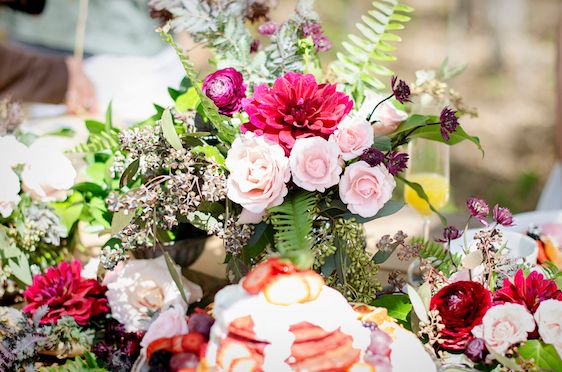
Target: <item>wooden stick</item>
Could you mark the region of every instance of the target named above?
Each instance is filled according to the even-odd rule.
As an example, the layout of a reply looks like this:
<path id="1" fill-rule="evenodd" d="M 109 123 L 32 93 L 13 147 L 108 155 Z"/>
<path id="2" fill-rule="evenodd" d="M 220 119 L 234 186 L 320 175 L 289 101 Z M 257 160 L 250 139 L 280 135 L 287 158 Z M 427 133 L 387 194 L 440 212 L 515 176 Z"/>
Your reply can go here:
<path id="1" fill-rule="evenodd" d="M 75 59 L 79 62 L 82 62 L 84 54 L 85 34 L 86 30 L 86 26 L 88 14 L 88 0 L 79 0 L 79 10 L 75 33 L 74 54 Z"/>

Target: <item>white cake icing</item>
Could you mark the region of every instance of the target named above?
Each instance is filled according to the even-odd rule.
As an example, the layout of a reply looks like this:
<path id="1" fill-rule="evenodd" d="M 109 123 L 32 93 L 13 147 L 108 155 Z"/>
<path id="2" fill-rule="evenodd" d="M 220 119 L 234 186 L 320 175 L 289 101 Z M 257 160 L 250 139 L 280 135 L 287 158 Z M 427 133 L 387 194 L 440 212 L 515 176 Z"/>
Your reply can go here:
<path id="1" fill-rule="evenodd" d="M 279 372 L 292 370 L 285 361 L 291 356 L 291 347 L 294 341 L 294 335 L 289 330 L 290 326 L 303 322 L 307 322 L 319 327 L 328 332 L 334 331 L 339 328 L 341 332 L 352 336 L 353 342 L 353 347 L 362 351 L 366 349 L 370 342 L 370 330 L 363 327 L 356 314 L 343 296 L 337 291 L 325 285 L 316 300 L 300 304 L 294 304 L 287 306 L 274 305 L 268 302 L 263 294 L 251 295 L 240 284 L 227 286 L 216 294 L 214 308 L 214 316 L 216 320 L 212 328 L 206 356 L 207 361 L 210 367 L 216 367 L 216 358 L 219 347 L 222 341 L 228 334 L 228 327 L 230 323 L 239 318 L 250 316 L 253 320 L 256 339 L 269 343 L 264 352 L 264 361 L 263 368 L 265 372 L 272 371 Z"/>

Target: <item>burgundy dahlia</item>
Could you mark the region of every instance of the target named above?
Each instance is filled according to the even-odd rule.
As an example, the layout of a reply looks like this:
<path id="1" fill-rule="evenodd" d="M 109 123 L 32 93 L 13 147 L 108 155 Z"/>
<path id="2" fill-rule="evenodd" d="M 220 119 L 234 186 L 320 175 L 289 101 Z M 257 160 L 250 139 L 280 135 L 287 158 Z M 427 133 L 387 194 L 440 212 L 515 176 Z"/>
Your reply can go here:
<path id="1" fill-rule="evenodd" d="M 407 164 L 409 157 L 407 153 L 401 153 L 394 151 L 387 155 L 386 166 L 390 174 L 394 176 L 403 171 L 407 168 Z"/>
<path id="2" fill-rule="evenodd" d="M 443 138 L 447 141 L 449 140 L 449 134 L 455 132 L 458 126 L 458 119 L 456 115 L 456 111 L 453 110 L 446 106 L 442 111 L 440 115 L 440 131 Z"/>
<path id="3" fill-rule="evenodd" d="M 562 291 L 558 289 L 557 285 L 554 281 L 546 279 L 543 274 L 533 271 L 525 278 L 522 270 L 520 268 L 514 276 L 513 283 L 508 279 L 504 279 L 503 287 L 495 292 L 493 298 L 495 303 L 517 303 L 526 306 L 531 313 L 535 312 L 541 302 L 550 299 L 554 299 L 562 301 Z"/>
<path id="4" fill-rule="evenodd" d="M 208 75 L 204 80 L 202 90 L 215 104 L 218 108 L 220 113 L 227 116 L 231 116 L 242 109 L 241 101 L 245 97 L 246 89 L 242 74 L 233 68 L 225 68 Z"/>
<path id="5" fill-rule="evenodd" d="M 318 84 L 312 74 L 305 74 L 289 72 L 283 76 L 277 78 L 272 87 L 262 84 L 255 86 L 253 97 L 242 99 L 242 105 L 250 118 L 250 122 L 240 125 L 243 133 L 250 131 L 260 136 L 264 136 L 269 140 L 279 144 L 284 148 L 288 156 L 296 140 L 303 137 L 319 136 L 327 139 L 337 128 L 342 119 L 348 114 L 353 107 L 353 103 L 346 94 L 336 91 L 336 84 Z"/>
<path id="6" fill-rule="evenodd" d="M 513 226 L 513 218 L 512 214 L 508 208 L 500 207 L 497 203 L 493 208 L 493 219 L 499 224 L 503 226 Z"/>
<path id="7" fill-rule="evenodd" d="M 489 207 L 487 203 L 483 200 L 476 197 L 472 197 L 468 199 L 466 203 L 468 211 L 470 212 L 471 216 L 479 220 L 482 224 L 487 225 L 486 219 L 489 213 Z"/>
<path id="8" fill-rule="evenodd" d="M 33 284 L 26 289 L 23 294 L 28 304 L 22 311 L 34 314 L 38 308 L 44 305 L 48 306 L 48 311 L 42 319 L 40 324 L 48 324 L 57 322 L 63 316 L 72 316 L 78 324 L 85 325 L 91 317 L 109 312 L 108 302 L 105 296 L 106 288 L 98 283 L 96 279 L 86 279 L 81 277 L 81 263 L 76 259 L 72 263 L 62 262 L 56 267 L 50 267 L 44 275 L 36 275 L 33 279 Z"/>
<path id="9" fill-rule="evenodd" d="M 435 239 L 437 243 L 438 242 L 443 243 L 447 243 L 451 241 L 459 238 L 462 236 L 463 232 L 459 230 L 454 226 L 449 226 L 445 228 L 444 229 L 442 238 Z"/>
<path id="10" fill-rule="evenodd" d="M 411 94 L 410 89 L 406 82 L 402 80 L 398 80 L 397 76 L 392 76 L 391 81 L 391 86 L 394 96 L 396 100 L 403 104 L 405 102 L 411 102 L 409 98 Z M 395 83 L 398 81 L 398 84 Z"/>
<path id="11" fill-rule="evenodd" d="M 374 167 L 384 162 L 385 158 L 385 156 L 383 152 L 375 148 L 368 148 L 360 155 L 360 159 L 364 161 L 370 165 L 372 167 Z"/>
<path id="12" fill-rule="evenodd" d="M 472 281 L 458 281 L 444 287 L 440 290 L 431 298 L 430 305 L 430 310 L 437 310 L 442 319 L 442 322 L 445 327 L 440 333 L 443 343 L 439 345 L 444 349 L 456 351 L 464 350 L 467 344 L 472 338 L 471 330 L 477 325 L 481 323 L 483 317 L 492 304 L 491 294 L 482 284 Z"/>

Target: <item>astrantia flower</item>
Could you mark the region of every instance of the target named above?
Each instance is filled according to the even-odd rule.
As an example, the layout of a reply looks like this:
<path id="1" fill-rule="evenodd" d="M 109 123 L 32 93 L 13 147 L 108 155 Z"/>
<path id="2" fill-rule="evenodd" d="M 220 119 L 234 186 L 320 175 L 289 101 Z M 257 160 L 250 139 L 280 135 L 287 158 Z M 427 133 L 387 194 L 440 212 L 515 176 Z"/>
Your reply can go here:
<path id="1" fill-rule="evenodd" d="M 447 243 L 451 241 L 459 238 L 462 236 L 463 232 L 458 230 L 455 226 L 449 226 L 444 229 L 442 238 L 435 239 L 437 243 L 438 242 L 443 243 Z"/>
<path id="2" fill-rule="evenodd" d="M 403 171 L 407 168 L 407 163 L 409 159 L 408 154 L 404 153 L 400 153 L 396 151 L 392 151 L 388 156 L 386 162 L 386 166 L 390 174 L 394 176 Z"/>
<path id="3" fill-rule="evenodd" d="M 562 301 L 562 291 L 559 290 L 555 282 L 544 278 L 543 274 L 533 271 L 525 278 L 522 270 L 518 270 L 514 277 L 513 284 L 508 278 L 504 279 L 503 287 L 494 293 L 494 303 L 516 303 L 525 305 L 530 312 L 534 313 L 541 302 L 550 299 L 554 299 Z"/>
<path id="4" fill-rule="evenodd" d="M 493 208 L 493 217 L 494 221 L 503 226 L 512 226 L 513 224 L 513 218 L 512 214 L 508 208 L 500 207 L 497 203 Z"/>
<path id="5" fill-rule="evenodd" d="M 471 331 L 476 325 L 480 324 L 483 317 L 491 306 L 492 301 L 490 292 L 480 283 L 471 281 L 460 281 L 447 285 L 440 290 L 431 298 L 430 305 L 430 310 L 437 310 L 442 319 L 442 322 L 445 327 L 440 333 L 443 343 L 439 345 L 446 350 L 464 350 L 467 344 L 472 338 Z"/>
<path id="6" fill-rule="evenodd" d="M 241 100 L 245 97 L 246 89 L 242 74 L 233 68 L 226 68 L 217 71 L 207 76 L 204 80 L 202 90 L 215 104 L 218 108 L 220 113 L 227 116 L 231 116 L 236 112 L 240 111 L 241 107 Z"/>
<path id="7" fill-rule="evenodd" d="M 372 167 L 374 167 L 380 164 L 385 160 L 385 156 L 383 152 L 375 148 L 369 148 L 364 151 L 362 155 L 360 155 L 360 159 L 364 161 L 370 165 Z"/>
<path id="8" fill-rule="evenodd" d="M 313 41 L 314 45 L 318 51 L 323 52 L 328 50 L 332 48 L 332 44 L 328 38 L 323 32 L 320 24 L 315 22 L 308 22 L 304 24 L 302 29 L 304 37 L 311 37 Z"/>
<path id="9" fill-rule="evenodd" d="M 410 94 L 411 94 L 410 89 L 406 82 L 402 80 L 398 80 L 397 76 L 392 76 L 391 81 L 391 86 L 395 99 L 401 103 L 408 102 L 412 102 L 409 100 Z M 395 83 L 398 81 L 398 84 Z"/>
<path id="10" fill-rule="evenodd" d="M 273 87 L 263 84 L 255 86 L 253 97 L 242 100 L 242 104 L 251 121 L 240 126 L 243 133 L 250 131 L 271 141 L 280 144 L 288 156 L 297 138 L 319 136 L 326 139 L 336 130 L 338 125 L 353 107 L 353 103 L 348 96 L 341 92 L 336 91 L 336 84 L 318 84 L 313 75 L 290 72 L 275 80 Z"/>
<path id="11" fill-rule="evenodd" d="M 22 311 L 34 314 L 38 308 L 44 305 L 48 306 L 48 311 L 42 319 L 40 324 L 48 324 L 55 323 L 63 316 L 73 317 L 78 324 L 85 325 L 91 317 L 109 312 L 108 302 L 105 296 L 106 288 L 102 286 L 94 279 L 85 279 L 81 277 L 81 264 L 77 259 L 71 263 L 62 262 L 56 267 L 50 267 L 44 275 L 36 275 L 33 279 L 33 284 L 26 289 L 23 294 L 28 304 Z"/>
<path id="12" fill-rule="evenodd" d="M 258 33 L 265 36 L 271 36 L 277 32 L 278 26 L 273 22 L 266 22 L 258 27 Z"/>
<path id="13" fill-rule="evenodd" d="M 458 126 L 458 119 L 456 116 L 456 112 L 448 107 L 445 107 L 442 111 L 440 115 L 440 131 L 443 138 L 447 141 L 449 140 L 449 134 L 455 132 Z"/>
<path id="14" fill-rule="evenodd" d="M 466 203 L 468 211 L 470 212 L 471 216 L 479 220 L 482 224 L 487 225 L 486 218 L 489 213 L 489 207 L 487 203 L 483 200 L 476 197 L 472 197 L 468 199 Z"/>

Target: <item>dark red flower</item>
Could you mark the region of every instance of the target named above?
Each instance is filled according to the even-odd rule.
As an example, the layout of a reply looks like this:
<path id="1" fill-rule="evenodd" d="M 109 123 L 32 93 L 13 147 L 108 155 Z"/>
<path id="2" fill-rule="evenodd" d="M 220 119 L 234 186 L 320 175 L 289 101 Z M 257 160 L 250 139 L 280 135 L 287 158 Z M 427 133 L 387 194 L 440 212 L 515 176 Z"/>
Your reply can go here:
<path id="1" fill-rule="evenodd" d="M 466 345 L 465 354 L 472 362 L 477 363 L 483 360 L 485 356 L 489 353 L 484 340 L 480 338 L 474 338 Z"/>
<path id="2" fill-rule="evenodd" d="M 542 301 L 550 299 L 554 299 L 562 301 L 562 291 L 558 289 L 557 285 L 554 281 L 546 279 L 541 273 L 534 271 L 525 278 L 522 270 L 520 268 L 514 276 L 513 284 L 508 278 L 504 279 L 503 287 L 494 293 L 494 303 L 517 303 L 526 306 L 531 313 L 534 313 Z"/>
<path id="3" fill-rule="evenodd" d="M 447 141 L 449 140 L 449 134 L 454 133 L 458 126 L 458 119 L 456 115 L 456 111 L 453 110 L 446 106 L 441 112 L 440 117 L 440 131 L 443 138 Z"/>
<path id="4" fill-rule="evenodd" d="M 449 226 L 443 229 L 443 236 L 444 237 L 435 239 L 436 242 L 445 243 L 447 243 L 451 241 L 460 238 L 462 235 L 464 233 L 454 226 Z"/>
<path id="5" fill-rule="evenodd" d="M 400 153 L 396 151 L 392 151 L 387 157 L 385 164 L 390 174 L 394 176 L 403 171 L 407 168 L 407 164 L 409 157 L 407 153 Z"/>
<path id="6" fill-rule="evenodd" d="M 385 160 L 385 156 L 383 152 L 375 148 L 371 148 L 366 149 L 360 156 L 360 159 L 366 162 L 372 167 L 374 167 L 380 164 Z"/>
<path id="7" fill-rule="evenodd" d="M 242 104 L 251 121 L 240 126 L 242 132 L 250 131 L 256 134 L 281 145 L 288 156 L 297 138 L 319 136 L 326 139 L 336 130 L 337 126 L 353 107 L 353 103 L 346 94 L 336 91 L 336 84 L 318 84 L 312 74 L 304 74 L 289 72 L 274 82 L 273 87 L 263 84 L 254 86 L 254 97 L 242 99 Z"/>
<path id="8" fill-rule="evenodd" d="M 396 100 L 403 104 L 405 102 L 411 102 L 409 98 L 411 94 L 410 89 L 406 82 L 402 80 L 398 80 L 397 76 L 392 76 L 391 81 L 391 88 L 393 92 L 393 94 Z M 395 83 L 398 81 L 398 84 Z"/>
<path id="9" fill-rule="evenodd" d="M 109 312 L 108 304 L 105 294 L 106 288 L 98 283 L 96 279 L 86 279 L 81 277 L 81 263 L 76 259 L 72 263 L 62 262 L 56 267 L 50 267 L 44 275 L 36 275 L 33 279 L 33 284 L 26 289 L 23 294 L 28 304 L 22 311 L 34 314 L 38 308 L 44 305 L 48 305 L 48 311 L 42 319 L 40 324 L 47 324 L 54 323 L 63 316 L 72 316 L 78 324 L 85 325 L 91 317 Z"/>
<path id="10" fill-rule="evenodd" d="M 467 344 L 472 338 L 471 331 L 476 325 L 480 324 L 483 317 L 492 304 L 491 294 L 481 283 L 470 281 L 459 281 L 443 287 L 437 294 L 433 296 L 430 302 L 430 309 L 438 311 L 442 319 L 442 322 L 445 327 L 441 332 L 441 337 L 444 341 L 440 346 L 447 350 L 459 351 L 464 350 Z"/>
<path id="11" fill-rule="evenodd" d="M 241 102 L 246 93 L 246 86 L 244 82 L 242 74 L 233 68 L 226 68 L 217 71 L 205 77 L 202 87 L 202 91 L 213 101 L 218 108 L 220 113 L 227 116 L 231 116 L 236 112 L 241 111 Z"/>

